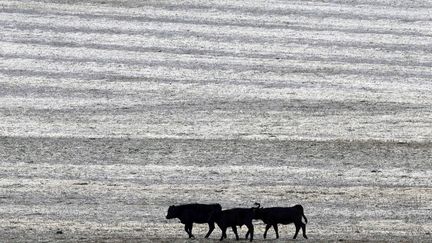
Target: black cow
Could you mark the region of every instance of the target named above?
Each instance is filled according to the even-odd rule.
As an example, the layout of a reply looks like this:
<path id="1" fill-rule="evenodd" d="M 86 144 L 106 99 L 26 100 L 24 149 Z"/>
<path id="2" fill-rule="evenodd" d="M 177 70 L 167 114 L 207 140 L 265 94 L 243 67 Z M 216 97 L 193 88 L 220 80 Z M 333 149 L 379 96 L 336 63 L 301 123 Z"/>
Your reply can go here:
<path id="1" fill-rule="evenodd" d="M 254 229 L 252 222 L 254 215 L 253 209 L 249 208 L 234 208 L 232 209 L 224 210 L 216 214 L 215 221 L 221 230 L 222 231 L 222 235 L 220 239 L 221 241 L 225 238 L 227 238 L 226 231 L 228 227 L 231 227 L 236 237 L 236 240 L 239 240 L 239 238 L 236 227 L 239 226 L 246 225 L 251 236 L 250 241 L 254 240 L 253 239 L 253 235 Z"/>
<path id="2" fill-rule="evenodd" d="M 301 227 L 302 229 L 304 238 L 307 239 L 306 232 L 306 225 L 302 221 L 302 216 L 307 224 L 307 219 L 304 213 L 303 207 L 300 205 L 296 205 L 292 207 L 281 207 L 261 208 L 257 202 L 257 208 L 253 208 L 254 212 L 254 219 L 260 219 L 266 224 L 266 228 L 263 237 L 266 238 L 267 232 L 272 225 L 274 229 L 276 234 L 277 239 L 279 238 L 278 229 L 278 224 L 282 224 L 287 225 L 285 224 L 295 223 L 296 231 L 293 239 L 297 239 L 296 238 Z M 249 231 L 248 233 L 247 231 L 246 238 L 248 238 Z"/>
<path id="3" fill-rule="evenodd" d="M 208 223 L 209 227 L 209 230 L 205 237 L 207 239 L 215 228 L 214 223 L 214 217 L 216 214 L 221 212 L 222 208 L 220 204 L 184 204 L 186 205 L 170 206 L 166 218 L 167 219 L 177 218 L 180 219 L 181 223 L 185 224 L 185 230 L 188 234 L 190 238 L 195 238 L 192 232 L 193 223 L 197 223 L 201 224 L 204 223 Z"/>

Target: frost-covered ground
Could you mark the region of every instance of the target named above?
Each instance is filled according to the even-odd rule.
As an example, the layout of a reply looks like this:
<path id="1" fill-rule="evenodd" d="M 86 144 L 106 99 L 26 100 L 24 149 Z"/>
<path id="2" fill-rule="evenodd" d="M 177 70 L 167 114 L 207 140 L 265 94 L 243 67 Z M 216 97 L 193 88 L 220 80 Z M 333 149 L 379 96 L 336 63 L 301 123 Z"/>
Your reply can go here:
<path id="1" fill-rule="evenodd" d="M 432 2 L 411 0 L 237 1 L 45 0 L 21 1 L 0 1 L 0 238 L 4 241 L 183 241 L 186 235 L 180 223 L 164 219 L 168 205 L 192 202 L 220 202 L 224 208 L 252 206 L 257 200 L 264 206 L 288 206 L 301 203 L 309 220 L 308 233 L 311 241 L 432 241 Z M 294 225 L 280 227 L 282 242 L 294 235 Z M 208 228 L 197 225 L 195 235 L 202 238 Z M 256 221 L 257 240 L 262 239 L 263 225 Z M 210 238 L 217 240 L 221 235 L 217 228 Z"/>

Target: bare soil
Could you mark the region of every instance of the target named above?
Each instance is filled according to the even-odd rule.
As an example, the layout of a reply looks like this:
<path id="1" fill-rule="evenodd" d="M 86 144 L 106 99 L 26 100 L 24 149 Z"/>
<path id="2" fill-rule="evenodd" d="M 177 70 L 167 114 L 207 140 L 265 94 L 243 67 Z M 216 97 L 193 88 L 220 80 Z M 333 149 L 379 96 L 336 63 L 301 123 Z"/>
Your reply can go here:
<path id="1" fill-rule="evenodd" d="M 216 228 L 209 241 L 202 239 L 207 229 L 206 225 L 195 225 L 194 232 L 198 239 L 188 240 L 179 221 L 164 219 L 169 205 L 184 203 L 221 203 L 223 208 L 252 206 L 257 201 L 266 207 L 302 204 L 309 221 L 307 227 L 309 242 L 431 242 L 432 224 L 432 47 L 431 1 L 396 0 L 314 1 L 229 1 L 41 0 L 19 1 L 0 0 L 0 237 L 2 242 L 217 242 L 221 232 Z M 281 240 L 276 241 L 272 229 L 266 242 L 287 242 L 294 235 L 294 225 L 280 227 Z M 263 224 L 256 221 L 256 241 L 262 241 Z"/>

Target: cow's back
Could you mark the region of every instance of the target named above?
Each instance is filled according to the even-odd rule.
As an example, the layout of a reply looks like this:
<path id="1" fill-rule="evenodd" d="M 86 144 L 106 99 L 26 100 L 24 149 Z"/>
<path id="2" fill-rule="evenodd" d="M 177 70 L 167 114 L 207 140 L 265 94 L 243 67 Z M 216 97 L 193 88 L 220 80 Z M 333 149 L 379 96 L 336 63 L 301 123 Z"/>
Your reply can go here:
<path id="1" fill-rule="evenodd" d="M 240 226 L 242 225 L 246 225 L 252 222 L 253 218 L 253 214 L 251 209 L 241 208 L 232 208 L 234 209 L 229 209 L 221 211 L 221 212 L 217 219 L 218 224 L 236 225 Z"/>
<path id="2" fill-rule="evenodd" d="M 265 215 L 266 215 L 265 219 L 263 219 L 264 222 L 269 221 L 271 221 L 283 224 L 287 224 L 292 223 L 297 220 L 298 220 L 298 215 L 299 215 L 296 208 L 290 207 L 273 207 L 271 208 L 265 208 L 266 212 Z"/>
<path id="3" fill-rule="evenodd" d="M 182 212 L 180 217 L 179 217 L 182 222 L 204 223 L 208 223 L 212 221 L 213 221 L 213 217 L 215 213 L 221 211 L 221 206 L 218 204 L 188 204 L 179 206 L 180 207 Z"/>

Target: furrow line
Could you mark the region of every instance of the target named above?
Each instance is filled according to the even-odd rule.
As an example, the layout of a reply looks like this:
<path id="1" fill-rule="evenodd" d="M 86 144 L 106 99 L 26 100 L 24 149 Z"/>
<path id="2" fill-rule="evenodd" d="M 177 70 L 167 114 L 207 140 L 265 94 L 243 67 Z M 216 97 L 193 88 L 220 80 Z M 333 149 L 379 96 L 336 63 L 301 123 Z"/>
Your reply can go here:
<path id="1" fill-rule="evenodd" d="M 179 75 L 189 79 L 197 76 L 197 72 L 204 79 L 217 76 L 221 79 L 232 80 L 247 76 L 261 77 L 262 78 L 276 76 L 278 77 L 295 74 L 336 75 L 355 75 L 359 77 L 393 77 L 402 78 L 413 77 L 425 79 L 432 78 L 432 74 L 429 69 L 420 70 L 416 69 L 410 70 L 391 69 L 383 70 L 375 65 L 351 65 L 329 64 L 317 62 L 295 62 L 287 63 L 282 67 L 278 68 L 249 65 L 244 66 L 234 64 L 220 65 L 196 63 L 193 67 L 189 63 L 171 62 L 150 63 L 146 65 L 132 65 L 124 66 L 113 63 L 107 63 L 103 64 L 91 62 L 79 63 L 74 61 L 44 60 L 38 58 L 32 59 L 25 59 L 13 57 L 2 57 L 2 60 L 8 60 L 3 66 L 1 72 L 5 72 L 24 70 L 61 73 L 65 72 L 80 73 L 84 76 L 95 73 L 104 73 L 108 76 L 129 73 L 125 76 L 136 77 L 148 76 L 159 77 L 163 76 L 175 78 Z"/>
<path id="2" fill-rule="evenodd" d="M 204 36 L 191 36 L 188 38 L 182 38 L 173 34 L 168 35 L 163 33 L 159 35 L 150 33 L 145 33 L 137 35 L 119 34 L 115 34 L 87 33 L 76 30 L 55 30 L 41 29 L 41 30 L 23 26 L 19 28 L 5 26 L 1 26 L 0 31 L 5 34 L 0 39 L 0 40 L 13 42 L 23 40 L 44 40 L 52 42 L 63 42 L 67 41 L 77 43 L 119 44 L 135 46 L 138 45 L 147 48 L 158 46 L 164 47 L 189 48 L 195 46 L 204 49 L 231 50 L 231 52 L 241 53 L 246 51 L 251 52 L 250 50 L 272 51 L 273 53 L 280 52 L 295 45 L 302 45 L 305 49 L 312 47 L 341 48 L 349 48 L 395 52 L 401 52 L 419 54 L 428 54 L 432 53 L 432 46 L 425 39 L 424 44 L 412 43 L 394 43 L 387 41 L 389 43 L 374 43 L 367 40 L 359 41 L 353 38 L 344 40 L 334 39 L 334 36 L 329 35 L 322 38 L 305 38 L 300 35 L 297 37 L 287 37 L 283 39 L 284 42 L 272 44 L 265 41 L 259 43 L 248 38 L 241 38 L 236 40 L 226 41 L 221 41 L 220 38 L 209 35 L 207 40 Z"/>
<path id="3" fill-rule="evenodd" d="M 397 26 L 390 25 L 389 28 L 383 28 L 380 24 L 379 26 L 373 25 L 364 26 L 357 23 L 354 25 L 328 23 L 322 20 L 312 21 L 307 18 L 305 22 L 301 19 L 295 21 L 290 19 L 281 20 L 276 24 L 261 26 L 255 24 L 263 21 L 256 21 L 249 26 L 237 26 L 223 25 L 218 21 L 202 23 L 198 20 L 192 23 L 184 23 L 175 20 L 179 17 L 175 16 L 168 19 L 163 19 L 156 17 L 150 17 L 145 21 L 131 21 L 108 19 L 103 22 L 98 19 L 83 18 L 78 16 L 68 16 L 58 15 L 57 18 L 47 18 L 46 14 L 41 13 L 37 15 L 20 13 L 10 13 L 4 12 L 0 15 L 0 19 L 4 24 L 25 25 L 23 24 L 31 25 L 73 28 L 77 29 L 84 26 L 109 30 L 126 33 L 130 32 L 134 33 L 153 30 L 166 31 L 181 30 L 189 32 L 193 30 L 190 34 L 208 32 L 213 29 L 220 34 L 225 34 L 226 30 L 230 33 L 234 31 L 239 33 L 245 30 L 252 31 L 256 35 L 270 37 L 269 35 L 281 35 L 281 31 L 292 31 L 323 32 L 336 32 L 346 34 L 392 35 L 398 37 L 431 37 L 432 33 L 424 29 L 424 25 L 418 30 L 419 25 Z M 170 23 L 169 19 L 173 20 Z"/>
<path id="4" fill-rule="evenodd" d="M 213 3 L 207 6 L 200 4 L 194 4 L 150 3 L 148 2 L 134 8 L 128 8 L 118 7 L 112 8 L 100 6 L 96 11 L 101 16 L 115 9 L 118 15 L 110 15 L 110 17 L 131 19 L 140 18 L 137 14 L 141 15 L 152 11 L 155 15 L 162 14 L 170 14 L 188 16 L 202 15 L 205 14 L 210 17 L 215 15 L 219 18 L 223 16 L 236 16 L 244 14 L 251 16 L 268 16 L 277 17 L 282 16 L 317 17 L 324 19 L 327 18 L 335 18 L 343 20 L 361 20 L 365 19 L 382 20 L 388 20 L 406 22 L 431 21 L 429 9 L 419 8 L 410 11 L 405 8 L 403 10 L 389 7 L 379 9 L 375 8 L 367 8 L 367 6 L 358 7 L 356 6 L 345 7 L 342 5 L 324 5 L 318 6 L 287 4 L 258 4 L 254 5 L 248 4 L 236 4 L 235 2 L 230 4 L 221 4 Z M 44 4 L 31 3 L 27 3 L 27 8 L 31 6 L 32 9 L 21 9 L 18 11 L 27 12 L 33 12 L 43 10 L 47 14 L 54 14 L 59 12 L 63 14 L 85 15 L 93 11 L 84 5 L 74 5 L 74 9 L 67 10 L 68 5 L 63 4 L 51 5 L 51 9 L 47 9 Z M 20 8 L 21 4 L 14 5 L 13 2 L 3 7 L 5 11 Z M 128 16 L 127 12 L 136 14 L 135 16 Z M 72 10 L 76 13 L 71 13 Z"/>
<path id="5" fill-rule="evenodd" d="M 124 60 L 134 60 L 138 61 L 139 57 L 145 58 L 149 61 L 149 55 L 154 59 L 179 58 L 180 54 L 185 59 L 201 60 L 220 59 L 227 58 L 231 61 L 240 60 L 238 61 L 274 63 L 278 65 L 285 60 L 313 61 L 328 62 L 336 62 L 352 64 L 378 64 L 394 66 L 411 67 L 428 67 L 432 65 L 428 55 L 419 57 L 415 59 L 406 59 L 406 53 L 392 53 L 376 50 L 368 51 L 364 49 L 358 50 L 354 48 L 347 48 L 343 50 L 336 50 L 324 47 L 317 47 L 308 50 L 301 46 L 293 46 L 279 52 L 266 52 L 240 53 L 226 49 L 220 49 L 204 50 L 200 48 L 179 48 L 159 46 L 147 46 L 91 43 L 79 43 L 71 41 L 50 41 L 38 39 L 15 39 L 0 41 L 4 45 L 3 54 L 33 53 L 42 57 L 47 56 L 51 53 L 61 52 L 61 56 L 76 55 L 85 55 L 91 55 L 95 56 L 109 54 L 114 54 L 118 57 L 113 60 L 121 64 L 122 56 L 133 56 L 134 59 L 128 58 Z M 113 58 L 103 58 L 109 60 Z M 373 58 L 379 56 L 380 58 Z"/>

